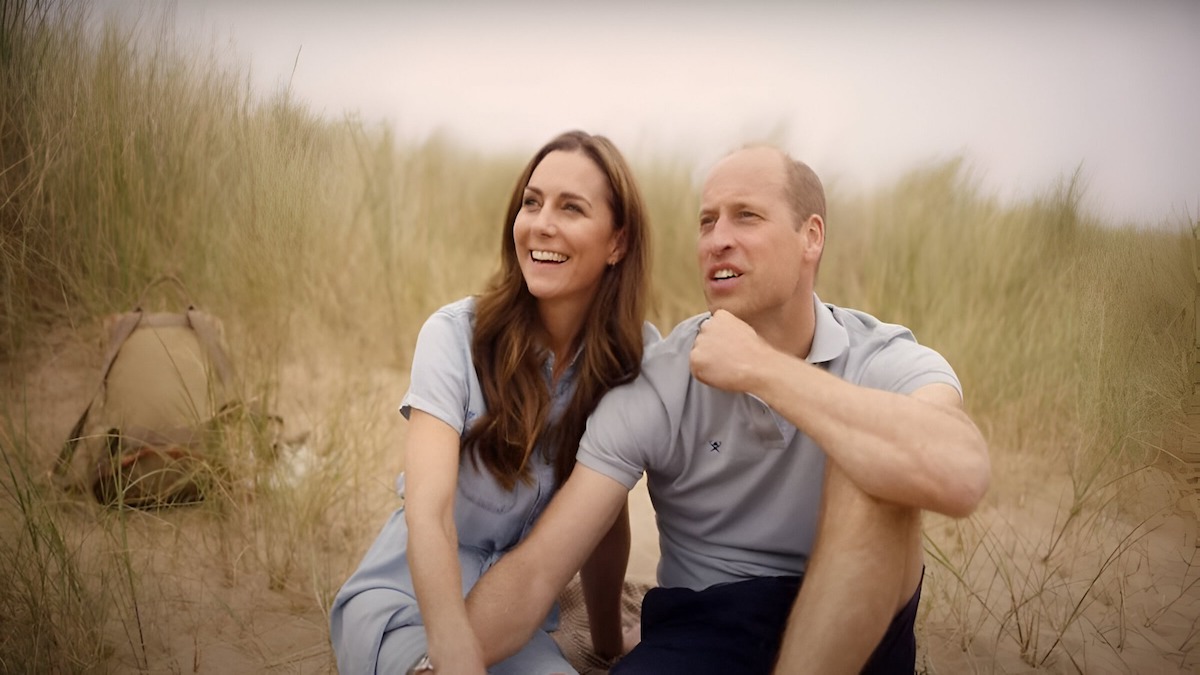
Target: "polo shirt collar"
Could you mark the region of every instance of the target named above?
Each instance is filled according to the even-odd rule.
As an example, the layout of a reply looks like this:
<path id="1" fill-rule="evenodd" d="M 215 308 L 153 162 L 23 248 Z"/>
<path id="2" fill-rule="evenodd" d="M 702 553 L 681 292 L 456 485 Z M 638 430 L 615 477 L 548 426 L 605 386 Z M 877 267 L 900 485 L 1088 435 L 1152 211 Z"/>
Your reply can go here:
<path id="1" fill-rule="evenodd" d="M 814 338 L 806 361 L 813 364 L 831 361 L 842 355 L 848 349 L 849 343 L 847 331 L 835 318 L 830 307 L 821 302 L 814 292 L 813 298 L 815 317 Z"/>

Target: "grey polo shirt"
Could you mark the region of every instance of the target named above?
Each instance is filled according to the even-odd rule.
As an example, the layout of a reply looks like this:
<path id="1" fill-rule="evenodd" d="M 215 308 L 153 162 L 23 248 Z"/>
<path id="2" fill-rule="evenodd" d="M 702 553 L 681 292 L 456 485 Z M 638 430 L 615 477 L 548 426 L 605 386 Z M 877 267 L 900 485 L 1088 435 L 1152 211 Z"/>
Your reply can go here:
<path id="1" fill-rule="evenodd" d="M 703 384 L 690 375 L 689 356 L 700 324 L 708 313 L 683 321 L 665 340 L 647 349 L 640 378 L 607 394 L 590 418 L 578 455 L 578 462 L 632 488 L 645 470 L 660 536 L 659 585 L 703 589 L 715 584 L 765 576 L 798 575 L 804 571 L 815 537 L 825 462 L 824 452 L 807 436 L 752 395 L 730 393 Z M 807 360 L 854 384 L 904 394 L 931 383 L 946 383 L 962 391 L 953 369 L 937 352 L 918 344 L 908 328 L 881 322 L 867 314 L 822 303 L 814 296 L 816 319 L 814 340 Z"/>

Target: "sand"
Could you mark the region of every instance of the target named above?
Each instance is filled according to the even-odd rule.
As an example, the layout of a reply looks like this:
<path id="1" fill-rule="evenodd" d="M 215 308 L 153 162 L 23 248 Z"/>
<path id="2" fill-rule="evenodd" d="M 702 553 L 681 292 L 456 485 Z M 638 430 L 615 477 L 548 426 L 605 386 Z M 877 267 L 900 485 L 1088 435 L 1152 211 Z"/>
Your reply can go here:
<path id="1" fill-rule="evenodd" d="M 396 368 L 365 369 L 313 355 L 285 363 L 277 405 L 291 429 L 310 430 L 309 443 L 284 459 L 292 480 L 304 486 L 290 503 L 244 494 L 220 509 L 202 507 L 128 513 L 123 519 L 81 497 L 62 499 L 52 510 L 88 581 L 109 604 L 94 652 L 108 672 L 262 673 L 333 673 L 327 626 L 327 604 L 396 503 L 390 481 L 402 467 L 404 426 L 394 408 L 407 384 L 407 374 Z M 994 448 L 996 470 L 992 490 L 979 512 L 966 522 L 927 516 L 927 577 L 918 628 L 920 672 L 936 673 L 983 672 L 1171 673 L 1200 671 L 1200 561 L 1195 514 L 1175 507 L 1181 492 L 1168 474 L 1148 469 L 1121 486 L 1122 498 L 1090 504 L 1064 528 L 1073 489 L 1064 469 L 1010 449 Z M 4 406 L 42 471 L 48 469 L 57 448 L 94 389 L 99 348 L 99 329 L 85 326 L 80 332 L 59 331 L 8 370 Z M 628 578 L 652 584 L 659 553 L 652 509 L 643 481 L 630 495 L 634 534 Z M 350 429 L 362 429 L 353 455 L 338 454 L 328 441 L 346 437 Z M 5 518 L 0 531 L 10 545 L 21 537 L 18 518 Z M 0 636 L 7 640 L 30 628 L 10 623 Z M 305 482 L 315 472 L 331 493 Z"/>

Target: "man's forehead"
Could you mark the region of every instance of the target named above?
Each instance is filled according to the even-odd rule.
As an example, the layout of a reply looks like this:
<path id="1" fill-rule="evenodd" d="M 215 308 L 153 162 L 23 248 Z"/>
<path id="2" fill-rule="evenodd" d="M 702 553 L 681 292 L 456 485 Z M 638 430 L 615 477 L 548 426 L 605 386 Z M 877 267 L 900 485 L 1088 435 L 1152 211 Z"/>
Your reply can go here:
<path id="1" fill-rule="evenodd" d="M 757 147 L 735 151 L 721 160 L 710 172 L 705 182 L 703 190 L 705 197 L 716 197 L 722 195 L 766 195 L 782 188 L 785 182 L 785 163 L 783 154 L 777 149 L 766 147 Z"/>

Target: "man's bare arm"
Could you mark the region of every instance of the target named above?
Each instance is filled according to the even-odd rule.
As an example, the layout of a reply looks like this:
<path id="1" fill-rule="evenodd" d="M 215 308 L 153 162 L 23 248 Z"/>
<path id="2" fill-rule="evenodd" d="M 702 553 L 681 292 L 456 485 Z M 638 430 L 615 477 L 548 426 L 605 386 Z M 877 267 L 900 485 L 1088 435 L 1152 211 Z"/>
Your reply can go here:
<path id="1" fill-rule="evenodd" d="M 729 313 L 720 310 L 702 326 L 692 353 L 692 372 L 704 383 L 726 390 L 753 393 L 811 437 L 861 490 L 878 499 L 958 517 L 969 515 L 978 504 L 990 483 L 990 463 L 985 439 L 963 410 L 958 392 L 947 384 L 929 384 L 908 396 L 854 385 L 796 357 L 777 350 L 757 335 L 752 328 Z"/>
<path id="2" fill-rule="evenodd" d="M 467 610 L 472 627 L 481 647 L 486 664 L 494 664 L 516 653 L 527 643 L 544 619 L 563 588 L 580 569 L 600 540 L 609 530 L 627 500 L 628 490 L 613 479 L 578 464 L 568 480 L 554 498 L 528 537 L 490 569 L 474 587 L 467 598 Z"/>

